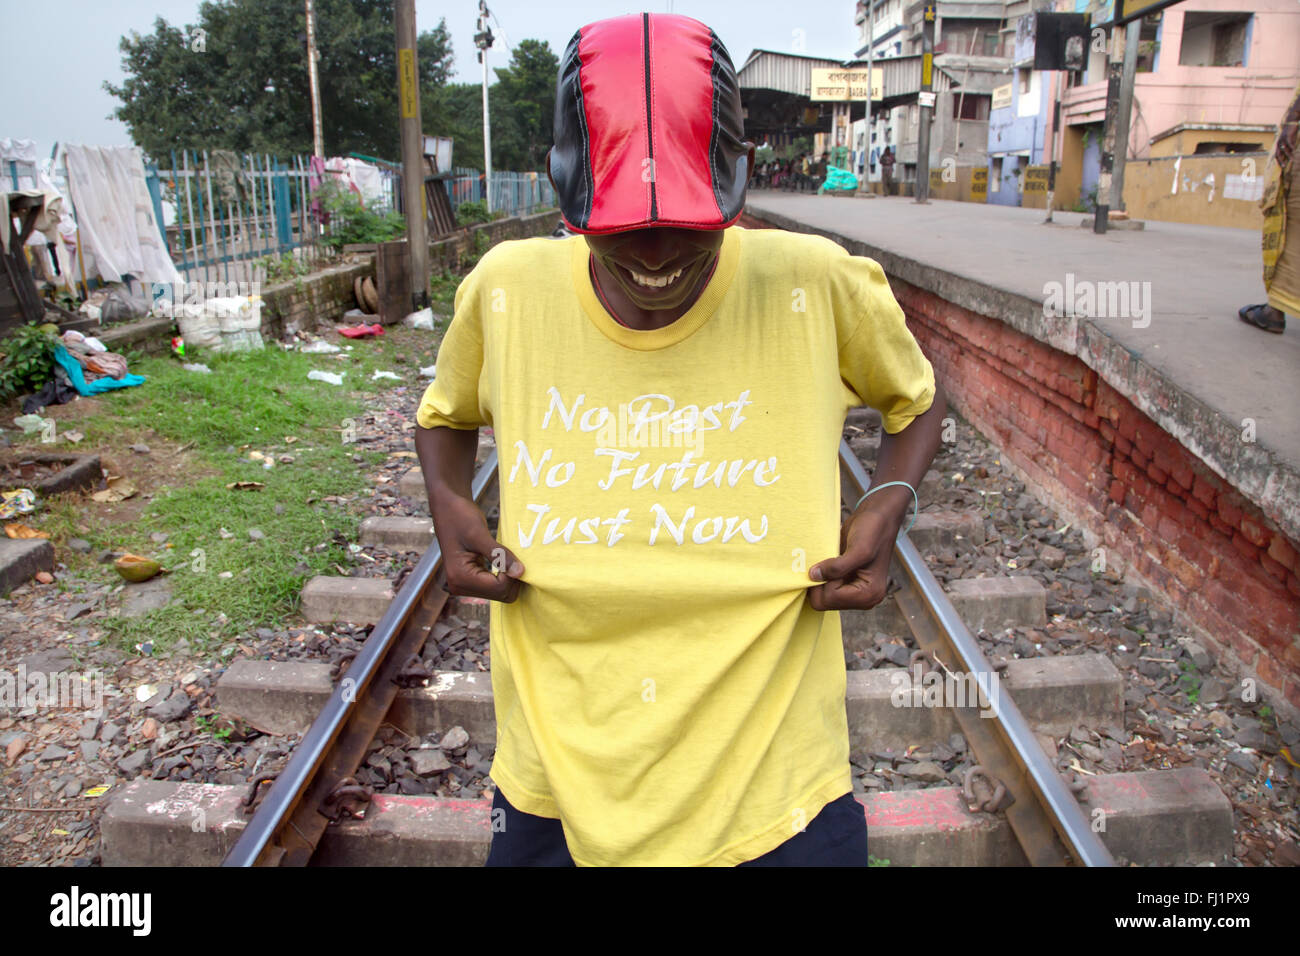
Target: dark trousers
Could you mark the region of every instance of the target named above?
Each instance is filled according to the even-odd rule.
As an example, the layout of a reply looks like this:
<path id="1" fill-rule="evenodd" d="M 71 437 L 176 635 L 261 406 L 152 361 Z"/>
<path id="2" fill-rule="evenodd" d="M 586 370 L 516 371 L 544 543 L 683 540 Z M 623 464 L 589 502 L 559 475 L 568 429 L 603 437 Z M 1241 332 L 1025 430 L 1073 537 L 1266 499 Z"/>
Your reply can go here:
<path id="1" fill-rule="evenodd" d="M 827 804 L 804 829 L 773 850 L 739 866 L 868 866 L 867 827 L 863 808 L 850 792 Z M 503 820 L 503 826 L 494 833 L 486 866 L 518 867 L 547 866 L 570 867 L 576 866 L 568 851 L 560 821 L 525 813 L 513 807 L 498 788 L 493 799 L 493 821 Z"/>

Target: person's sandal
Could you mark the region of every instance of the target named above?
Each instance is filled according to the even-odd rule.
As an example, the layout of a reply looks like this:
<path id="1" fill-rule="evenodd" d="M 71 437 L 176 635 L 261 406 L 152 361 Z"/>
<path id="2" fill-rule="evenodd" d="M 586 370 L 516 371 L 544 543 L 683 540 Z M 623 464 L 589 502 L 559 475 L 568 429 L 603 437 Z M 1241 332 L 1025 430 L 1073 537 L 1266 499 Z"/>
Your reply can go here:
<path id="1" fill-rule="evenodd" d="M 1266 331 L 1277 333 L 1283 333 L 1285 329 L 1285 316 L 1267 304 L 1261 304 L 1243 307 L 1239 311 L 1239 317 L 1244 321 Z"/>

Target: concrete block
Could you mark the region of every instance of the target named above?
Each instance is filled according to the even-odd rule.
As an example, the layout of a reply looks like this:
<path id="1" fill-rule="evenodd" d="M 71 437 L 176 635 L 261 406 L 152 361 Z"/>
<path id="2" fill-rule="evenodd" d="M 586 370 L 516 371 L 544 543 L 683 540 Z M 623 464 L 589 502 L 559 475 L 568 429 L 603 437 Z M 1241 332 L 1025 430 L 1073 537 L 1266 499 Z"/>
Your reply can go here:
<path id="1" fill-rule="evenodd" d="M 231 664 L 218 681 L 216 689 L 218 708 L 225 716 L 238 717 L 265 733 L 285 735 L 304 732 L 320 713 L 332 692 L 331 665 L 317 662 L 286 662 L 255 660 L 239 660 Z"/>
<path id="2" fill-rule="evenodd" d="M 1227 861 L 1232 851 L 1231 804 L 1203 770 L 1188 769 L 1121 774 L 1092 778 L 1084 810 L 1101 809 L 1106 825 L 1101 837 L 1118 861 L 1148 866 Z M 247 788 L 136 779 L 111 798 L 100 823 L 104 866 L 218 866 L 247 823 L 239 804 Z M 332 866 L 393 865 L 478 866 L 486 859 L 492 832 L 490 801 L 377 794 L 361 820 L 348 820 L 326 831 L 313 864 Z M 1004 816 L 968 812 L 958 788 L 943 787 L 912 791 L 875 793 L 858 798 L 867 822 L 869 852 L 893 866 L 1015 866 L 1027 863 Z"/>
<path id="3" fill-rule="evenodd" d="M 1177 866 L 1203 862 L 1230 863 L 1233 853 L 1232 803 L 1205 771 L 1195 768 L 1182 769 L 1113 774 L 1089 778 L 1085 812 L 1101 811 L 1105 828 L 1099 835 L 1118 862 L 1150 866 Z"/>
<path id="4" fill-rule="evenodd" d="M 983 520 L 977 512 L 925 512 L 919 515 L 908 536 L 922 554 L 945 548 L 956 551 L 981 546 L 985 541 L 985 532 Z"/>
<path id="5" fill-rule="evenodd" d="M 433 539 L 433 527 L 430 518 L 407 516 L 371 516 L 362 520 L 360 527 L 360 542 L 362 546 L 378 546 L 393 551 L 413 551 L 423 553 Z"/>
<path id="6" fill-rule="evenodd" d="M 1046 625 L 1046 591 L 1035 578 L 1025 575 L 1014 576 L 954 580 L 948 583 L 947 593 L 955 609 L 972 633 L 977 633 L 981 628 L 993 634 L 1008 627 Z"/>
<path id="7" fill-rule="evenodd" d="M 491 602 L 486 599 L 474 597 L 452 597 L 450 600 L 449 613 L 457 616 L 466 622 L 477 621 L 485 628 L 489 626 L 489 619 Z"/>
<path id="8" fill-rule="evenodd" d="M 1094 725 L 1122 719 L 1122 677 L 1103 655 L 1083 655 L 1011 662 L 998 678 L 998 693 L 1011 697 L 1033 729 L 1059 735 L 1080 724 Z M 854 750 L 906 749 L 909 745 L 927 746 L 961 730 L 952 712 L 946 706 L 930 707 L 898 690 L 911 687 L 911 673 L 898 667 L 848 672 L 846 703 L 851 745 Z M 950 685 L 965 700 L 978 705 L 977 691 L 966 682 Z M 912 706 L 899 706 L 898 701 L 912 702 Z"/>
<path id="9" fill-rule="evenodd" d="M 14 588 L 28 581 L 40 570 L 53 571 L 55 566 L 55 555 L 52 543 L 46 539 L 11 539 L 7 537 L 0 537 L 0 595 L 7 594 Z"/>
<path id="10" fill-rule="evenodd" d="M 975 579 L 960 579 L 949 582 L 946 592 L 955 609 L 972 633 L 977 633 L 981 628 L 993 633 L 1011 626 L 1046 625 L 1046 591 L 1033 577 L 1025 576 Z M 910 638 L 911 631 L 894 598 L 890 597 L 876 607 L 866 611 L 840 611 L 844 644 L 849 651 L 864 650 L 873 646 L 876 633 Z M 897 579 L 902 574 L 895 568 L 892 572 Z"/>
<path id="11" fill-rule="evenodd" d="M 1079 724 L 1095 726 L 1107 723 L 1122 723 L 1124 686 L 1123 676 L 1105 655 L 1098 654 L 1077 655 L 1011 660 L 1002 675 L 1001 688 L 1010 694 L 1025 717 L 1036 730 L 1061 736 Z"/>
<path id="12" fill-rule="evenodd" d="M 364 578 L 316 576 L 305 585 L 301 594 L 301 611 L 305 619 L 313 623 L 342 622 L 372 625 L 378 623 L 394 596 L 390 581 L 380 578 Z"/>
<path id="13" fill-rule="evenodd" d="M 999 691 L 1013 698 L 1029 723 L 1038 731 L 1058 734 L 1080 724 L 1097 725 L 1122 718 L 1122 680 L 1109 660 L 1093 654 L 1023 661 L 1012 661 L 999 680 Z M 332 691 L 329 664 L 301 662 L 240 661 L 230 667 L 217 684 L 218 703 L 223 714 L 240 717 L 268 732 L 282 734 L 305 732 Z M 913 700 L 895 693 L 904 670 L 888 668 L 847 673 L 846 709 L 853 750 L 905 749 L 911 745 L 928 746 L 960 730 L 947 706 L 899 706 L 897 700 Z M 496 732 L 490 672 L 437 672 L 427 687 L 400 691 L 388 721 L 411 735 L 441 732 L 457 725 L 464 727 L 476 745 L 494 745 Z"/>
<path id="14" fill-rule="evenodd" d="M 496 747 L 496 729 L 490 672 L 458 672 L 442 671 L 435 674 L 428 687 L 401 690 L 386 719 L 407 733 L 421 735 L 444 732 L 454 726 L 461 726 L 469 734 L 471 743 L 479 747 Z"/>

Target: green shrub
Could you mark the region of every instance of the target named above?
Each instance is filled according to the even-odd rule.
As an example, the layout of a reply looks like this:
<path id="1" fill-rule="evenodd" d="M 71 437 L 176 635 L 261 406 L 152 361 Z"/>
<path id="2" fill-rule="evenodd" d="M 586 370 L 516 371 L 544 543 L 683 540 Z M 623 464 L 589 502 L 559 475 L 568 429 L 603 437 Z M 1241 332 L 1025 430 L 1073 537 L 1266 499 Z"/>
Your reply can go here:
<path id="1" fill-rule="evenodd" d="M 462 226 L 488 222 L 494 217 L 489 215 L 485 201 L 467 201 L 460 204 L 457 208 L 456 213 L 457 223 Z"/>
<path id="2" fill-rule="evenodd" d="M 401 238 L 405 233 L 406 225 L 404 216 L 396 211 L 378 213 L 363 206 L 360 197 L 331 177 L 326 180 L 316 194 L 329 217 L 328 234 L 322 241 L 324 245 L 337 252 L 345 245 L 377 243 Z"/>
<path id="3" fill-rule="evenodd" d="M 6 399 L 23 393 L 37 390 L 54 375 L 54 364 L 53 354 L 60 341 L 47 328 L 37 324 L 26 324 L 15 329 L 0 342 L 0 399 Z"/>

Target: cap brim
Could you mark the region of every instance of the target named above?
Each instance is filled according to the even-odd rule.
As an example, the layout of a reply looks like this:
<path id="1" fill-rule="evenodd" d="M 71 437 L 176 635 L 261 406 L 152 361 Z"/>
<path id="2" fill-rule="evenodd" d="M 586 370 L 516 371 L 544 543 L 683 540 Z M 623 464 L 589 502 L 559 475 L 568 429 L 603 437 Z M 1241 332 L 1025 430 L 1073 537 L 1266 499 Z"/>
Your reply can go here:
<path id="1" fill-rule="evenodd" d="M 610 235 L 643 229 L 662 228 L 674 228 L 701 231 L 718 231 L 723 230 L 735 224 L 741 216 L 740 212 L 726 221 L 716 221 L 712 223 L 688 222 L 678 222 L 662 220 L 646 221 L 603 227 L 598 229 L 582 228 L 575 226 L 565 213 L 561 212 L 561 217 L 567 229 L 572 232 L 583 235 Z"/>

